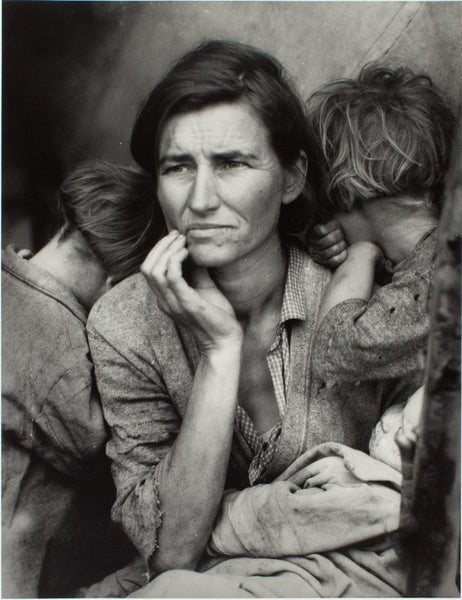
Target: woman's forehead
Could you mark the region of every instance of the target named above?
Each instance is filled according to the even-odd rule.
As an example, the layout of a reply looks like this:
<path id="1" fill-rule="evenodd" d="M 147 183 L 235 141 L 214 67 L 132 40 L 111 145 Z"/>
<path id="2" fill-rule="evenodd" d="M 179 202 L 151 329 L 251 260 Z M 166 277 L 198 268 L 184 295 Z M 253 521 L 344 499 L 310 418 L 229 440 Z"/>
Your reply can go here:
<path id="1" fill-rule="evenodd" d="M 217 153 L 240 151 L 264 153 L 269 145 L 269 133 L 258 115 L 248 102 L 244 101 L 237 102 L 225 102 L 204 107 L 198 110 L 171 116 L 166 123 L 160 138 L 159 153 L 161 160 L 166 154 L 189 153 L 194 154 L 198 152 Z"/>

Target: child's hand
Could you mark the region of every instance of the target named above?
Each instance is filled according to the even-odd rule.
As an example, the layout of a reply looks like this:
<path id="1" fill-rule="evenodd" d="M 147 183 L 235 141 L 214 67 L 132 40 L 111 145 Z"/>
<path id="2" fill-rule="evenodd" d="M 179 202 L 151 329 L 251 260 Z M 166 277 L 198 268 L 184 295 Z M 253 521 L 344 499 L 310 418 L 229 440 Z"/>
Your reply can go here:
<path id="1" fill-rule="evenodd" d="M 305 471 L 306 479 L 303 487 L 321 487 L 329 483 L 334 483 L 340 485 L 350 485 L 360 481 L 345 467 L 344 460 L 340 457 L 335 456 L 319 459 L 307 467 Z"/>
<path id="2" fill-rule="evenodd" d="M 307 232 L 305 240 L 310 254 L 316 262 L 329 268 L 334 269 L 344 262 L 347 256 L 346 243 L 343 231 L 341 227 L 337 221 L 332 220 L 327 223 L 317 225 Z"/>
<path id="3" fill-rule="evenodd" d="M 424 391 L 424 387 L 422 386 L 408 399 L 403 411 L 401 427 L 396 436 L 396 441 L 400 447 L 407 449 L 411 449 L 416 443 L 420 431 L 421 419 L 423 407 Z"/>

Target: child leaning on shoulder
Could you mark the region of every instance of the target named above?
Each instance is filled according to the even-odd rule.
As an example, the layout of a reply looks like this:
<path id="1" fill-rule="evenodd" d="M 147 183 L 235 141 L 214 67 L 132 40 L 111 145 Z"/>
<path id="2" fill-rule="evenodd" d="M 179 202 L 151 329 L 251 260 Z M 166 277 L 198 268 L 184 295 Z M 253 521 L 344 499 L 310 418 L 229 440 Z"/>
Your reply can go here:
<path id="1" fill-rule="evenodd" d="M 315 369 L 336 378 L 353 380 L 415 378 L 399 398 L 401 402 L 420 385 L 425 363 L 425 349 L 429 328 L 428 301 L 435 258 L 444 174 L 449 162 L 454 121 L 451 111 L 426 75 L 416 75 L 404 68 L 393 70 L 382 66 L 366 65 L 357 79 L 340 80 L 329 84 L 313 95 L 309 102 L 309 115 L 317 138 L 323 169 L 325 196 L 322 206 L 317 207 L 318 221 L 327 220 L 309 233 L 308 246 L 316 259 L 336 268 L 322 303 L 317 343 L 325 344 L 328 349 L 318 361 L 314 357 Z"/>

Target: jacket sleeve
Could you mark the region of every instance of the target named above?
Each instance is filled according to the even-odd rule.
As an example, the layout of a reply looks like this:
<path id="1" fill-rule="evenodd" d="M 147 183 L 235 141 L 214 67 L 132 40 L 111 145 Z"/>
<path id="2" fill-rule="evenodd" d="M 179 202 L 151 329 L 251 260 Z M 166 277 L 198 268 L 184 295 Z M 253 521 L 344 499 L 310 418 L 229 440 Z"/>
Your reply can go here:
<path id="1" fill-rule="evenodd" d="M 179 429 L 179 417 L 170 400 L 161 377 L 155 367 L 155 356 L 151 364 L 142 369 L 115 347 L 89 323 L 88 330 L 91 350 L 105 417 L 110 427 L 111 436 L 107 446 L 107 453 L 112 462 L 112 471 L 116 489 L 116 500 L 112 510 L 112 518 L 120 524 L 145 560 L 149 559 L 157 547 L 157 533 L 161 523 L 162 511 L 158 495 L 157 468 L 173 442 Z"/>
<path id="2" fill-rule="evenodd" d="M 46 400 L 31 421 L 33 445 L 33 451 L 48 463 L 65 474 L 81 478 L 87 478 L 95 475 L 99 464 L 93 460 L 98 457 L 102 458 L 107 437 L 107 430 L 104 422 L 101 405 L 93 377 L 93 366 L 88 359 L 76 363 L 62 374 L 49 391 Z"/>
<path id="3" fill-rule="evenodd" d="M 430 290 L 430 277 L 428 273 L 397 271 L 394 275 L 391 283 L 382 287 L 367 301 L 356 299 L 349 300 L 334 306 L 325 317 L 319 326 L 314 343 L 315 350 L 313 360 L 314 373 L 323 378 L 328 377 L 345 381 L 393 379 L 422 372 L 424 368 L 426 344 L 430 328 L 430 320 L 428 312 L 428 301 Z"/>
<path id="4" fill-rule="evenodd" d="M 340 549 L 350 545 L 369 541 L 397 530 L 399 523 L 401 496 L 400 491 L 401 477 L 394 469 L 359 451 L 336 444 L 324 444 L 304 454 L 277 480 L 269 484 L 262 484 L 237 492 L 228 492 L 224 498 L 215 525 L 209 546 L 212 553 L 227 556 L 253 556 L 268 557 L 301 556 Z M 292 477 L 324 453 L 329 456 L 331 448 L 340 450 L 348 467 L 358 478 L 358 483 L 346 486 L 327 483 L 324 487 L 303 488 L 292 481 Z"/>

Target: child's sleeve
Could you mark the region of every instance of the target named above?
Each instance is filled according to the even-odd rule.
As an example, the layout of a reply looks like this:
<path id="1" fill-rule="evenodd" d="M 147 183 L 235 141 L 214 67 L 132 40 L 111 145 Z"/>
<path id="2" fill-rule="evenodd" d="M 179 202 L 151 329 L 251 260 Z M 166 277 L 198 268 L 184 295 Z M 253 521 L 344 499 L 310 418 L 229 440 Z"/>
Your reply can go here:
<path id="1" fill-rule="evenodd" d="M 424 370 L 426 344 L 430 326 L 428 303 L 431 284 L 430 280 L 434 254 L 427 247 L 426 258 L 423 265 L 415 255 L 401 264 L 395 269 L 391 283 L 379 289 L 369 300 L 351 299 L 334 306 L 322 320 L 316 335 L 313 368 L 315 373 L 324 377 L 333 376 L 338 379 L 350 381 L 355 380 L 393 379 Z"/>

